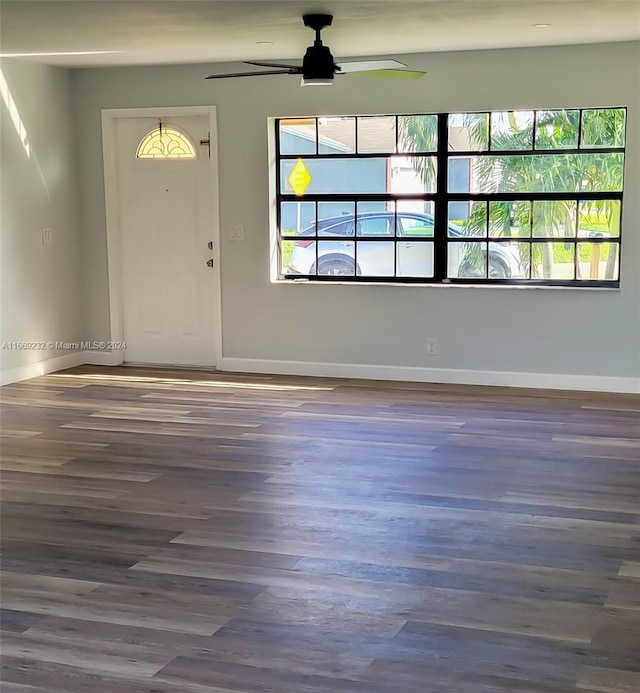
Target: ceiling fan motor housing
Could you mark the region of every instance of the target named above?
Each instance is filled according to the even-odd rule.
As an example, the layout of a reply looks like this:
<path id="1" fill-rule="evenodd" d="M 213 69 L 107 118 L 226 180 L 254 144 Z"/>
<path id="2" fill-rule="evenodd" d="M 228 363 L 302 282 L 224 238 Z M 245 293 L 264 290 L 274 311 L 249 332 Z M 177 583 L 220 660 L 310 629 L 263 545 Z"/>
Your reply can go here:
<path id="1" fill-rule="evenodd" d="M 328 47 L 321 44 L 308 47 L 303 60 L 303 75 L 305 79 L 333 79 L 335 72 L 339 69 L 335 64 L 334 59 Z"/>

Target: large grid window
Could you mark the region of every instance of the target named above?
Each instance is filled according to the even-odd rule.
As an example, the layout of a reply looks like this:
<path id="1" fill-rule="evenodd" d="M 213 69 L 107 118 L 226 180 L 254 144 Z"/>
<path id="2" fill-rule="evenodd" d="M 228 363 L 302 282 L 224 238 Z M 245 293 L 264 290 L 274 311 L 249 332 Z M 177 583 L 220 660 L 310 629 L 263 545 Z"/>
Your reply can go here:
<path id="1" fill-rule="evenodd" d="M 276 180 L 278 227 L 279 277 L 283 279 L 436 283 L 500 283 L 572 286 L 619 286 L 619 275 L 626 110 L 622 108 L 469 113 L 296 118 L 276 120 Z"/>

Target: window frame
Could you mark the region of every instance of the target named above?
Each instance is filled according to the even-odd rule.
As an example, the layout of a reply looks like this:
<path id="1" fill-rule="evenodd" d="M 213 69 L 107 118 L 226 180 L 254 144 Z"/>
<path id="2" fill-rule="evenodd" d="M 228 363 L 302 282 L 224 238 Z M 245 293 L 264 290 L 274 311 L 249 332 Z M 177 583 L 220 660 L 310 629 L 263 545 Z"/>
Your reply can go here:
<path id="1" fill-rule="evenodd" d="M 355 118 L 355 143 L 354 152 L 320 153 L 319 120 L 322 116 L 309 116 L 300 120 L 315 119 L 315 154 L 285 154 L 281 153 L 280 132 L 281 121 L 291 122 L 295 117 L 274 118 L 275 136 L 275 201 L 276 205 L 277 281 L 302 281 L 367 284 L 400 284 L 596 288 L 617 289 L 620 285 L 622 258 L 622 228 L 626 142 L 627 108 L 623 106 L 583 107 L 557 109 L 516 109 L 533 111 L 532 145 L 530 149 L 507 150 L 491 148 L 492 114 L 506 111 L 477 111 L 479 115 L 488 114 L 489 136 L 486 149 L 477 149 L 449 151 L 449 118 L 452 113 L 378 114 L 382 117 L 395 117 L 395 152 L 358 152 L 359 118 L 368 118 L 372 115 L 346 115 L 337 117 Z M 300 234 L 282 234 L 281 229 L 281 209 L 284 202 L 308 202 L 316 204 L 316 221 L 319 202 L 354 202 L 354 221 L 358 213 L 358 203 L 379 202 L 401 202 L 406 200 L 433 202 L 434 235 L 420 240 L 433 242 L 433 278 L 397 275 L 398 243 L 407 239 L 399 231 L 399 216 L 406 213 L 393 204 L 395 235 L 359 236 L 355 233 L 347 238 L 354 242 L 354 275 L 334 275 L 285 273 L 282 264 L 282 242 L 300 240 Z M 519 156 L 546 156 L 580 154 L 602 154 L 620 153 L 623 161 L 622 184 L 620 191 L 591 192 L 502 192 L 498 193 L 448 192 L 449 161 L 458 158 Z M 449 235 L 449 202 L 469 203 L 485 201 L 488 215 L 491 202 L 529 202 L 532 207 L 538 201 L 575 201 L 578 210 L 581 202 L 614 200 L 620 203 L 618 236 L 581 236 L 577 233 L 572 237 L 533 236 L 533 228 L 529 236 L 515 238 L 492 236 L 488 223 L 484 236 L 453 237 Z M 407 158 L 433 156 L 436 164 L 435 191 L 422 193 L 307 193 L 300 196 L 282 190 L 281 162 L 291 160 L 319 160 L 389 158 L 396 156 Z M 489 276 L 489 244 L 510 241 L 528 244 L 530 258 L 534 243 L 560 243 L 573 246 L 574 279 L 532 278 L 498 278 Z M 584 111 L 623 110 L 625 115 L 625 138 L 622 147 L 582 146 Z M 560 147 L 536 149 L 538 126 L 538 112 L 578 111 L 577 148 Z M 616 279 L 577 279 L 576 268 L 579 261 L 578 248 L 579 243 L 605 244 L 614 243 L 618 246 L 617 275 Z M 408 116 L 437 116 L 436 151 L 400 152 L 398 119 Z M 358 239 L 375 242 L 394 242 L 394 276 L 357 275 L 357 243 Z M 485 245 L 485 277 L 447 277 L 449 248 L 453 242 Z M 321 235 L 316 227 L 315 234 L 303 237 L 309 241 L 317 244 L 333 238 Z"/>

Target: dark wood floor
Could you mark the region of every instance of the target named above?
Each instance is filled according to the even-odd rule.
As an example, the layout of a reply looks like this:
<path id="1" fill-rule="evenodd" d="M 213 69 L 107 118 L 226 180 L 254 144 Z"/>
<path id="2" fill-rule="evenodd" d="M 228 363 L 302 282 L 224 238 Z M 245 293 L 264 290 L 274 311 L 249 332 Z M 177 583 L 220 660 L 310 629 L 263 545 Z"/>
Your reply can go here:
<path id="1" fill-rule="evenodd" d="M 2 388 L 3 507 L 2 512 L 2 693 L 497 693 L 640 692 L 640 401 L 639 397 L 220 374 L 192 371 L 84 367 Z"/>

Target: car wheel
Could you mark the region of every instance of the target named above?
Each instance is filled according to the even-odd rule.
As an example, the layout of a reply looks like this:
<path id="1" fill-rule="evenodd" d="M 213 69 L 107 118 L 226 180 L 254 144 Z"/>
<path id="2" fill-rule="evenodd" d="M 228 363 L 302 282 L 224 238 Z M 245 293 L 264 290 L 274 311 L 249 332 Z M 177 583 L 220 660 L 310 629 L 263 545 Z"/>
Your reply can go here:
<path id="1" fill-rule="evenodd" d="M 333 259 L 333 260 L 320 261 L 318 272 L 319 275 L 352 276 L 354 275 L 353 264 L 347 261 Z"/>
<path id="2" fill-rule="evenodd" d="M 507 268 L 502 261 L 496 258 L 490 257 L 489 262 L 489 278 L 496 279 L 504 279 L 509 278 L 510 274 Z"/>
<path id="3" fill-rule="evenodd" d="M 502 279 L 509 278 L 509 272 L 504 263 L 498 259 L 490 257 L 488 270 L 490 279 Z M 458 276 L 462 278 L 484 278 L 484 266 L 480 267 L 472 262 L 465 261 L 460 267 Z"/>
<path id="4" fill-rule="evenodd" d="M 460 265 L 458 273 L 458 277 L 463 278 L 471 278 L 482 277 L 484 276 L 483 269 L 479 267 L 475 264 L 469 261 L 465 261 Z"/>

